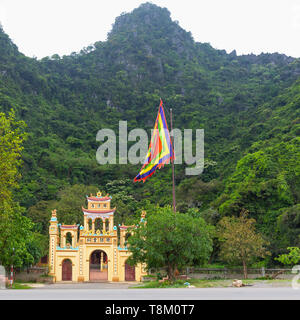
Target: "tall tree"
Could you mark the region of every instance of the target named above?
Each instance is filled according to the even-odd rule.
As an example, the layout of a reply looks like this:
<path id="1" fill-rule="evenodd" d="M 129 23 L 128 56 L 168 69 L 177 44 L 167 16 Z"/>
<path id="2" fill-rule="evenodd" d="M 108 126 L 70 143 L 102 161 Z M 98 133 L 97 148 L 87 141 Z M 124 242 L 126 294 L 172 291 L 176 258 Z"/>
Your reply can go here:
<path id="1" fill-rule="evenodd" d="M 194 218 L 190 215 L 179 213 L 174 214 L 170 206 L 161 208 L 157 206 L 147 219 L 147 223 L 141 223 L 138 228 L 133 229 L 133 235 L 128 238 L 129 250 L 133 253 L 128 262 L 135 264 L 139 262 L 146 264 L 148 269 L 166 268 L 168 277 L 172 282 L 175 278 L 175 271 L 189 265 L 198 264 L 202 263 L 208 260 L 212 251 L 212 235 L 213 227 L 209 225 L 201 218 Z"/>
<path id="2" fill-rule="evenodd" d="M 22 215 L 24 211 L 17 202 L 13 200 L 13 192 L 18 186 L 18 180 L 20 176 L 18 169 L 19 169 L 21 162 L 22 143 L 26 135 L 24 132 L 25 123 L 22 121 L 16 121 L 14 112 L 10 111 L 7 117 L 4 113 L 0 113 L 0 263 L 6 267 L 12 265 L 20 267 L 34 263 L 39 257 L 38 255 L 33 256 L 30 252 L 33 248 L 34 241 L 32 231 L 32 222 L 27 218 Z M 38 243 L 34 247 L 39 248 Z"/>
<path id="3" fill-rule="evenodd" d="M 18 180 L 20 176 L 18 169 L 19 169 L 21 162 L 21 152 L 23 148 L 22 144 L 26 136 L 24 132 L 25 124 L 23 121 L 16 121 L 15 114 L 13 110 L 11 110 L 6 118 L 5 113 L 0 113 L 0 207 L 4 201 L 9 201 L 12 197 L 12 190 L 18 186 Z"/>
<path id="4" fill-rule="evenodd" d="M 221 245 L 220 246 L 220 256 L 225 262 L 236 264 L 243 264 L 244 278 L 248 278 L 247 267 L 250 263 L 255 262 L 259 257 L 263 258 L 269 254 L 265 247 L 268 243 L 264 240 L 260 234 L 256 233 L 255 228 L 255 219 L 249 219 L 247 216 L 247 211 L 243 210 L 238 218 L 236 217 L 226 217 L 222 218 L 218 225 L 218 234 Z"/>
<path id="5" fill-rule="evenodd" d="M 29 218 L 22 215 L 23 211 L 18 204 L 13 204 L 6 202 L 4 202 L 1 208 L 0 217 L 0 264 L 7 268 L 12 265 L 15 267 L 21 268 L 32 264 L 38 261 L 42 254 L 35 254 L 35 257 L 31 254 L 33 245 L 35 244 L 35 249 L 39 250 L 40 244 L 35 243 L 32 231 L 33 225 Z"/>

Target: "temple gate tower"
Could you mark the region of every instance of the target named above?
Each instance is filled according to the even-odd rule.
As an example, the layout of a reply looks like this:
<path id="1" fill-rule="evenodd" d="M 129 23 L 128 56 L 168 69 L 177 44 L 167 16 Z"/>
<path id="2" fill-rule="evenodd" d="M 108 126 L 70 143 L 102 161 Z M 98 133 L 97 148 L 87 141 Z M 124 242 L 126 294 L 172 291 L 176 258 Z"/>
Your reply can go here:
<path id="1" fill-rule="evenodd" d="M 55 264 L 56 250 L 56 246 L 57 246 L 59 242 L 58 223 L 57 224 L 56 210 L 52 210 L 52 215 L 50 220 L 49 233 L 49 274 L 53 276 L 55 276 Z"/>
<path id="2" fill-rule="evenodd" d="M 53 210 L 49 229 L 50 240 L 49 251 L 49 260 L 50 274 L 54 276 L 54 280 L 58 282 L 63 281 L 83 282 L 90 281 L 94 282 L 105 281 L 141 281 L 142 276 L 146 274 L 144 267 L 140 264 L 133 267 L 129 266 L 126 261 L 130 255 L 125 241 L 126 231 L 129 226 L 120 225 L 121 236 L 119 241 L 118 239 L 117 228 L 114 224 L 114 214 L 117 208 L 111 208 L 111 198 L 107 193 L 104 197 L 100 191 L 95 195 L 86 196 L 87 204 L 87 208 L 82 207 L 82 211 L 84 216 L 84 226 L 59 224 L 56 215 L 56 210 Z"/>

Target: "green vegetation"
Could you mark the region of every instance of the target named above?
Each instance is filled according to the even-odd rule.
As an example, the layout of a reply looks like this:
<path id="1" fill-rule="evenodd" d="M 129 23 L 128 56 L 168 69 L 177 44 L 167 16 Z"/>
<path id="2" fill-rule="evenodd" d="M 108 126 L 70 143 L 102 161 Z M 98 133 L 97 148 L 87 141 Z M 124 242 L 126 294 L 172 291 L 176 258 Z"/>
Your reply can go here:
<path id="1" fill-rule="evenodd" d="M 47 252 L 48 222 L 52 208 L 57 208 L 59 221 L 67 223 L 83 223 L 80 208 L 84 203 L 85 195 L 100 189 L 111 194 L 117 207 L 115 223 L 134 223 L 143 208 L 150 212 L 157 205 L 161 207 L 171 204 L 171 169 L 168 165 L 143 184 L 131 182 L 140 169 L 140 165 L 98 165 L 95 155 L 98 147 L 95 136 L 100 128 L 111 128 L 117 133 L 119 120 L 128 120 L 128 130 L 136 128 L 152 129 L 160 97 L 164 100 L 166 112 L 172 106 L 175 128 L 205 129 L 205 171 L 199 176 L 185 176 L 185 165 L 176 165 L 176 191 L 178 212 L 203 219 L 210 225 L 217 225 L 222 218 L 236 216 L 244 209 L 248 210 L 250 219 L 255 219 L 256 231 L 268 241 L 267 249 L 272 255 L 261 262 L 270 265 L 278 263 L 274 258 L 286 252 L 286 248 L 291 246 L 300 247 L 299 209 L 300 189 L 300 60 L 279 53 L 241 56 L 212 48 L 209 43 L 198 43 L 170 17 L 170 11 L 147 2 L 136 9 L 117 18 L 105 42 L 98 42 L 76 53 L 61 57 L 56 55 L 39 60 L 24 56 L 0 27 L 0 197 L 1 205 L 0 238 L 1 262 L 8 266 L 11 262 L 13 246 L 19 268 L 35 262 L 41 254 Z M 220 255 L 220 244 L 216 238 L 209 264 L 224 264 L 225 260 Z M 16 231 L 19 237 L 16 241 L 12 238 Z M 20 155 L 21 151 L 23 164 L 20 169 Z M 14 245 L 9 246 L 3 242 L 8 241 Z M 37 251 L 36 242 L 41 244 Z M 26 122 L 26 142 L 24 131 Z"/>
<path id="2" fill-rule="evenodd" d="M 130 288 L 182 288 L 187 286 L 183 284 L 187 281 L 180 280 L 176 280 L 174 281 L 163 281 L 165 282 L 152 281 L 144 283 L 141 285 L 135 286 Z"/>
<path id="3" fill-rule="evenodd" d="M 134 264 L 141 263 L 145 263 L 148 269 L 157 269 L 167 267 L 167 276 L 170 281 L 174 281 L 176 271 L 190 265 L 202 263 L 208 261 L 212 250 L 212 241 L 211 236 L 213 231 L 213 227 L 209 225 L 201 218 L 194 218 L 188 215 L 177 212 L 175 215 L 170 206 L 161 208 L 157 207 L 151 212 L 147 218 L 147 223 L 141 222 L 138 228 L 133 228 L 133 234 L 128 238 L 129 249 L 132 254 L 128 259 L 128 262 Z"/>
<path id="4" fill-rule="evenodd" d="M 0 264 L 7 268 L 11 265 L 21 268 L 37 262 L 41 256 L 42 236 L 33 232 L 33 225 L 30 219 L 23 215 L 24 209 L 20 207 L 19 203 L 13 200 L 13 190 L 18 189 L 19 168 L 21 164 L 21 158 L 22 144 L 26 136 L 24 132 L 24 122 L 15 120 L 14 112 L 11 111 L 6 118 L 5 113 L 0 113 Z"/>
<path id="5" fill-rule="evenodd" d="M 261 235 L 256 233 L 255 228 L 255 219 L 247 219 L 247 212 L 243 211 L 237 219 L 235 216 L 222 218 L 218 225 L 218 233 L 220 244 L 220 255 L 223 260 L 229 263 L 238 264 L 243 264 L 244 278 L 247 279 L 247 267 L 250 263 L 254 263 L 259 258 L 263 258 L 270 254 L 265 247 L 268 243 L 263 239 Z"/>
<path id="6" fill-rule="evenodd" d="M 293 265 L 291 266 L 298 264 L 298 263 L 300 260 L 300 248 L 296 247 L 289 247 L 287 248 L 289 252 L 288 254 L 283 254 L 276 258 L 274 259 L 280 261 L 282 264 L 287 265 Z"/>
<path id="7" fill-rule="evenodd" d="M 220 279 L 216 280 L 206 279 L 199 279 L 194 278 L 187 280 L 191 286 L 198 288 L 223 288 L 232 287 L 233 279 Z M 279 287 L 283 286 L 286 287 L 291 287 L 291 280 L 285 279 L 259 280 L 261 279 L 248 279 L 243 281 L 244 286 L 268 287 L 272 286 Z M 180 280 L 176 280 L 175 282 L 171 283 L 167 281 L 162 283 L 160 283 L 157 281 L 146 282 L 141 285 L 132 287 L 131 288 L 179 288 L 187 288 L 187 285 L 183 285 L 186 281 Z"/>
<path id="8" fill-rule="evenodd" d="M 12 287 L 10 287 L 10 285 L 6 288 L 10 289 L 31 289 L 31 286 L 27 284 L 19 283 L 15 283 L 17 282 L 13 283 Z"/>

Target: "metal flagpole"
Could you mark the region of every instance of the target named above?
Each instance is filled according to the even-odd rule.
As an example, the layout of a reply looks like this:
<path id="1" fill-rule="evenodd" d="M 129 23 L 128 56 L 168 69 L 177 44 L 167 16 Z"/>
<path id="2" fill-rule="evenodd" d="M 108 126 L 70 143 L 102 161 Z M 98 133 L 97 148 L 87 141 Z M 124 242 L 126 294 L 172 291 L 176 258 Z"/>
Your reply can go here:
<path id="1" fill-rule="evenodd" d="M 171 160 L 172 164 L 172 179 L 173 187 L 172 185 L 173 199 L 173 210 L 175 214 L 176 212 L 176 206 L 175 189 L 175 176 L 174 159 L 174 134 L 171 138 L 173 151 L 173 156 Z M 173 129 L 172 118 L 172 107 L 170 110 L 170 123 L 171 133 Z"/>

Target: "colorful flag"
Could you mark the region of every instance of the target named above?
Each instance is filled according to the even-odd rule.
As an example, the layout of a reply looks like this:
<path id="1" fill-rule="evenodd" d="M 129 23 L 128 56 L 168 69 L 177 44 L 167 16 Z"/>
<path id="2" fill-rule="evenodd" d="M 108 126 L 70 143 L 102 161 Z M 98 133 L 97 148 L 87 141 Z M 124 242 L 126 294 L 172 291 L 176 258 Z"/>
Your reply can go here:
<path id="1" fill-rule="evenodd" d="M 159 109 L 154 128 L 149 147 L 147 155 L 144 163 L 138 175 L 134 178 L 134 182 L 140 181 L 144 181 L 152 175 L 154 174 L 157 168 L 159 169 L 167 163 L 172 159 L 175 159 L 171 140 L 167 124 L 163 107 L 163 103 L 161 99 Z"/>

